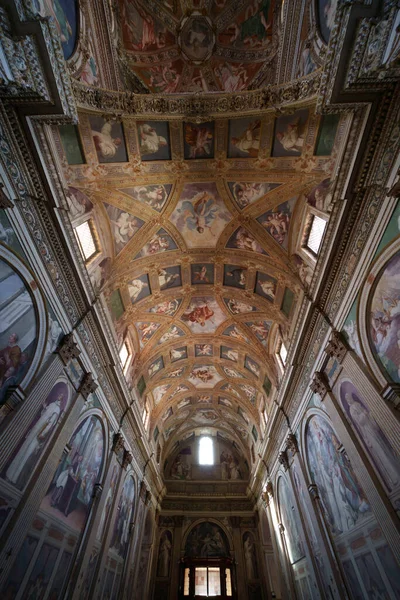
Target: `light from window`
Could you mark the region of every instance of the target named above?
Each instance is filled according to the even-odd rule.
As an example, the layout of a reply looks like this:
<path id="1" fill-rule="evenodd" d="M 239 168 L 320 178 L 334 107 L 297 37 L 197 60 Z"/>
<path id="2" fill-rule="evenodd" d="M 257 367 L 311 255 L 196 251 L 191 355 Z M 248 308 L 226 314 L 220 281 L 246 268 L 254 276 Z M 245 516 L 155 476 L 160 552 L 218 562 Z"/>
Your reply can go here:
<path id="1" fill-rule="evenodd" d="M 230 569 L 226 569 L 225 571 L 226 575 L 226 595 L 228 596 L 232 596 L 232 588 L 231 577 L 231 573 Z"/>
<path id="2" fill-rule="evenodd" d="M 220 570 L 219 567 L 208 567 L 208 596 L 217 596 L 221 594 Z"/>
<path id="3" fill-rule="evenodd" d="M 189 568 L 185 568 L 184 573 L 184 587 L 183 592 L 184 596 L 189 596 L 190 582 L 189 576 L 190 572 L 190 570 Z"/>
<path id="4" fill-rule="evenodd" d="M 87 220 L 80 225 L 75 228 L 76 235 L 79 243 L 82 254 L 85 260 L 86 261 L 96 254 L 97 249 L 93 232 L 94 227 L 91 221 Z"/>
<path id="5" fill-rule="evenodd" d="M 284 365 L 286 364 L 287 355 L 287 351 L 286 347 L 283 342 L 282 342 L 279 349 L 279 355 L 281 360 Z"/>
<path id="6" fill-rule="evenodd" d="M 129 351 L 126 342 L 124 342 L 119 352 L 119 356 L 122 364 L 122 368 L 124 369 L 126 365 L 129 358 Z"/>
<path id="7" fill-rule="evenodd" d="M 201 437 L 199 444 L 199 465 L 214 465 L 214 459 L 213 442 L 210 437 Z"/>
<path id="8" fill-rule="evenodd" d="M 147 430 L 149 422 L 149 416 L 150 418 L 149 411 L 147 405 L 146 405 L 144 409 L 143 415 L 142 418 L 144 426 L 145 429 Z"/>
<path id="9" fill-rule="evenodd" d="M 310 230 L 307 241 L 307 246 L 314 254 L 318 254 L 321 244 L 326 225 L 326 221 L 320 217 L 314 214 Z"/>
<path id="10" fill-rule="evenodd" d="M 207 567 L 195 567 L 195 595 L 207 596 Z"/>

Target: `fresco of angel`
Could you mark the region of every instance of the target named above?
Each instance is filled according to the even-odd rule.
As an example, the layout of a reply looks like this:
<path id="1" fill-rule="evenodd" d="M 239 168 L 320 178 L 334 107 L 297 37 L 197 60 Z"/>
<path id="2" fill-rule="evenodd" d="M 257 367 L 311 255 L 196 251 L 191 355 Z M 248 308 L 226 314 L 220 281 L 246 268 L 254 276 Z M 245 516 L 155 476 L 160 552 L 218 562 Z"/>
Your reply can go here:
<path id="1" fill-rule="evenodd" d="M 265 252 L 257 241 L 252 234 L 243 227 L 239 227 L 234 233 L 229 240 L 227 244 L 227 248 L 235 248 L 265 254 Z"/>
<path id="2" fill-rule="evenodd" d="M 261 135 L 261 121 L 258 120 L 248 122 L 244 129 L 237 135 L 231 133 L 230 142 L 230 148 L 229 157 L 233 158 L 238 157 L 245 157 L 256 158 L 259 152 Z"/>
<path id="3" fill-rule="evenodd" d="M 104 205 L 110 220 L 111 228 L 115 246 L 116 253 L 117 255 L 137 232 L 144 223 L 142 220 L 129 213 L 106 203 Z"/>
<path id="4" fill-rule="evenodd" d="M 276 119 L 275 130 L 275 135 L 273 147 L 272 156 L 280 157 L 289 156 L 297 156 L 301 155 L 305 142 L 308 117 L 309 114 L 307 109 L 303 109 L 296 112 L 292 115 L 281 116 Z"/>
<path id="5" fill-rule="evenodd" d="M 121 190 L 131 195 L 138 201 L 146 204 L 158 212 L 160 212 L 165 204 L 171 187 L 171 185 L 149 185 L 145 186 L 138 186 Z"/>
<path id="6" fill-rule="evenodd" d="M 213 349 L 211 344 L 196 344 L 195 349 L 195 355 L 198 356 L 212 356 L 213 352 Z"/>
<path id="7" fill-rule="evenodd" d="M 181 336 L 184 335 L 182 331 L 182 330 L 175 326 L 172 326 L 171 328 L 166 331 L 164 335 L 160 338 L 159 343 L 160 344 L 164 343 L 170 340 Z"/>
<path id="8" fill-rule="evenodd" d="M 151 308 L 150 311 L 152 313 L 164 315 L 173 316 L 179 308 L 181 301 L 180 299 L 175 299 L 167 301 L 161 303 L 156 306 Z"/>
<path id="9" fill-rule="evenodd" d="M 228 308 L 232 314 L 239 314 L 251 312 L 255 310 L 257 310 L 252 306 L 239 300 L 233 299 L 226 299 L 226 304 Z"/>
<path id="10" fill-rule="evenodd" d="M 184 123 L 184 130 L 185 154 L 185 159 L 213 158 L 214 154 L 213 148 L 214 132 L 214 123 L 204 123 L 200 125 L 193 123 Z"/>

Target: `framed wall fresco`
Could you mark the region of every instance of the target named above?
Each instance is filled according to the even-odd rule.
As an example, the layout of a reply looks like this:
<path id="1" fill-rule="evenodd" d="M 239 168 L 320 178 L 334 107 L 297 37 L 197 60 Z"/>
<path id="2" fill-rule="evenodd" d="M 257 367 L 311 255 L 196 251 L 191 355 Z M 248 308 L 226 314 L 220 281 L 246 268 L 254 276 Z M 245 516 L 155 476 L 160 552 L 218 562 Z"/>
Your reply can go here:
<path id="1" fill-rule="evenodd" d="M 110 223 L 111 233 L 114 245 L 115 253 L 117 256 L 128 243 L 144 224 L 143 220 L 136 216 L 108 203 L 103 203 Z"/>
<path id="2" fill-rule="evenodd" d="M 87 512 L 91 503 L 94 485 L 101 478 L 104 456 L 105 442 L 103 424 L 97 415 L 91 415 L 82 421 L 73 434 L 68 444 L 71 449 L 69 453 L 63 456 L 39 509 L 64 524 L 78 531 L 83 528 Z"/>
<path id="3" fill-rule="evenodd" d="M 279 183 L 259 182 L 228 182 L 228 185 L 230 192 L 237 207 L 241 210 L 257 201 L 271 191 L 283 184 Z"/>
<path id="4" fill-rule="evenodd" d="M 164 228 L 160 228 L 143 247 L 141 251 L 134 257 L 137 259 L 157 254 L 168 251 L 175 250 L 178 248 L 177 244 L 169 232 L 167 232 Z"/>
<path id="5" fill-rule="evenodd" d="M 1 475 L 4 479 L 13 485 L 18 489 L 22 490 L 34 472 L 37 465 L 50 440 L 62 419 L 67 409 L 70 393 L 68 386 L 65 382 L 59 382 L 55 384 L 48 396 L 34 416 L 16 448 L 10 458 Z"/>
<path id="6" fill-rule="evenodd" d="M 68 164 L 73 165 L 78 165 L 83 164 L 86 162 L 80 138 L 78 126 L 74 125 L 68 125 L 59 125 L 59 131 L 61 140 Z"/>
<path id="7" fill-rule="evenodd" d="M 33 298 L 32 292 L 19 274 L 6 262 L 0 258 L 0 320 L 4 325 L 0 334 L 0 406 L 5 400 L 7 390 L 11 387 L 17 386 L 24 378 L 32 362 L 35 353 L 38 335 L 38 326 L 36 308 Z M 15 263 L 15 255 L 10 255 L 10 259 Z"/>
<path id="8" fill-rule="evenodd" d="M 289 235 L 289 229 L 294 208 L 297 198 L 293 198 L 288 201 L 283 203 L 277 207 L 268 211 L 257 217 L 257 220 L 272 237 L 276 242 L 286 250 L 288 249 Z"/>
<path id="9" fill-rule="evenodd" d="M 277 284 L 277 280 L 274 278 L 266 274 L 257 271 L 255 288 L 254 292 L 272 302 L 274 301 L 276 292 Z"/>
<path id="10" fill-rule="evenodd" d="M 198 263 L 200 264 L 191 264 L 191 281 L 192 285 L 199 284 L 214 284 L 214 264 L 210 264 L 208 263 L 204 264 Z"/>
<path id="11" fill-rule="evenodd" d="M 250 117 L 239 119 L 234 119 L 229 121 L 228 148 L 227 158 L 257 158 L 260 147 L 261 135 L 261 120 Z"/>
<path id="12" fill-rule="evenodd" d="M 177 266 L 166 267 L 158 270 L 158 277 L 160 288 L 160 290 L 164 290 L 176 287 L 182 286 L 181 268 L 178 264 Z"/>
<path id="13" fill-rule="evenodd" d="M 301 109 L 290 115 L 279 116 L 275 121 L 272 151 L 272 157 L 280 157 L 301 156 L 305 143 L 309 113 L 308 109 Z"/>
<path id="14" fill-rule="evenodd" d="M 335 17 L 337 2 L 333 0 L 314 0 L 319 28 L 322 39 L 326 44 L 329 42 L 330 35 L 333 28 Z"/>
<path id="15" fill-rule="evenodd" d="M 400 459 L 396 454 L 383 432 L 371 414 L 367 405 L 356 388 L 351 381 L 345 380 L 340 383 L 339 396 L 343 410 L 348 420 L 353 427 L 361 444 L 364 448 L 372 463 L 385 484 L 389 491 L 396 487 L 400 482 Z"/>
<path id="16" fill-rule="evenodd" d="M 278 481 L 278 489 L 279 509 L 282 522 L 285 528 L 285 534 L 290 563 L 292 564 L 300 560 L 305 554 L 303 537 L 301 530 L 300 516 L 298 512 L 292 488 L 287 482 L 285 477 L 281 476 Z"/>
<path id="17" fill-rule="evenodd" d="M 165 205 L 169 197 L 172 188 L 172 184 L 153 184 L 151 185 L 146 185 L 136 186 L 129 188 L 120 188 L 119 191 L 123 192 L 137 201 L 145 204 L 157 212 L 161 212 Z"/>
<path id="18" fill-rule="evenodd" d="M 110 549 L 115 550 L 120 557 L 124 557 L 127 549 L 129 538 L 129 526 L 132 520 L 134 508 L 135 488 L 135 483 L 132 476 L 128 475 L 124 482 L 119 501 L 110 544 Z"/>
<path id="19" fill-rule="evenodd" d="M 51 17 L 55 25 L 59 35 L 65 60 L 68 60 L 73 54 L 75 49 L 79 31 L 79 24 L 78 26 L 79 15 L 78 2 L 75 0 L 46 0 L 39 3 L 39 11 L 41 15 Z"/>
<path id="20" fill-rule="evenodd" d="M 228 286 L 235 287 L 239 289 L 244 289 L 246 284 L 247 270 L 248 269 L 235 265 L 224 264 L 224 274 L 223 285 Z"/>
<path id="21" fill-rule="evenodd" d="M 121 122 L 106 120 L 102 117 L 98 116 L 90 116 L 89 121 L 91 132 L 99 163 L 111 163 L 128 162 L 128 157 L 123 127 Z"/>
<path id="22" fill-rule="evenodd" d="M 168 122 L 162 121 L 138 121 L 137 126 L 139 149 L 142 161 L 167 160 L 171 159 L 169 127 Z"/>
<path id="23" fill-rule="evenodd" d="M 288 288 L 285 288 L 281 306 L 281 310 L 286 317 L 289 317 L 292 309 L 295 296 L 293 291 Z"/>
<path id="24" fill-rule="evenodd" d="M 243 227 L 239 227 L 230 237 L 226 245 L 226 248 L 230 248 L 250 251 L 255 252 L 266 255 L 267 254 L 259 243 L 251 233 L 247 229 Z"/>
<path id="25" fill-rule="evenodd" d="M 145 298 L 151 294 L 151 290 L 149 278 L 147 274 L 144 274 L 137 277 L 131 281 L 128 285 L 128 289 L 132 304 L 134 304 Z"/>
<path id="26" fill-rule="evenodd" d="M 168 529 L 162 533 L 160 540 L 158 557 L 157 566 L 157 577 L 163 577 L 167 578 L 169 574 L 170 568 L 172 549 L 172 534 Z"/>
<path id="27" fill-rule="evenodd" d="M 207 521 L 195 525 L 188 535 L 185 544 L 185 556 L 192 557 L 206 558 L 209 557 L 229 557 L 229 543 L 226 535 L 222 528 L 218 525 L 216 523 Z"/>
<path id="28" fill-rule="evenodd" d="M 189 160 L 196 159 L 214 158 L 214 122 L 206 122 L 199 124 L 189 122 L 183 123 L 184 151 L 184 158 Z"/>
<path id="29" fill-rule="evenodd" d="M 258 567 L 256 553 L 256 545 L 255 541 L 254 536 L 251 532 L 247 532 L 243 534 L 243 546 L 244 558 L 246 569 L 247 579 L 251 581 L 257 579 L 259 575 L 258 572 Z"/>
<path id="30" fill-rule="evenodd" d="M 336 114 L 330 114 L 328 115 L 323 115 L 320 122 L 317 139 L 314 152 L 314 155 L 319 156 L 330 156 L 333 149 L 338 126 L 340 118 L 340 115 Z"/>

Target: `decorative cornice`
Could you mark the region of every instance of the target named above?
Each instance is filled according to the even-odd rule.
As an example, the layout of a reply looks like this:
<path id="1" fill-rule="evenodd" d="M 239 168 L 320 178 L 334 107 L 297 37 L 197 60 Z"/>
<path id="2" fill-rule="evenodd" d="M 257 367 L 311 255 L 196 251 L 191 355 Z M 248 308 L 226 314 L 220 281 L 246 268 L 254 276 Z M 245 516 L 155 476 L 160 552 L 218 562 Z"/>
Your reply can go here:
<path id="1" fill-rule="evenodd" d="M 284 470 L 287 471 L 289 467 L 288 457 L 287 454 L 286 450 L 279 452 L 278 459 L 279 463 L 283 466 Z"/>
<path id="2" fill-rule="evenodd" d="M 299 451 L 298 442 L 296 437 L 292 432 L 288 434 L 286 441 L 286 449 L 290 451 L 292 455 L 296 454 Z"/>
<path id="3" fill-rule="evenodd" d="M 122 467 L 125 469 L 131 464 L 133 460 L 133 456 L 132 453 L 126 450 L 125 450 L 123 459 L 122 463 Z"/>
<path id="4" fill-rule="evenodd" d="M 118 455 L 123 449 L 124 447 L 124 439 L 121 433 L 115 433 L 113 437 L 113 445 L 112 449 L 114 453 Z"/>

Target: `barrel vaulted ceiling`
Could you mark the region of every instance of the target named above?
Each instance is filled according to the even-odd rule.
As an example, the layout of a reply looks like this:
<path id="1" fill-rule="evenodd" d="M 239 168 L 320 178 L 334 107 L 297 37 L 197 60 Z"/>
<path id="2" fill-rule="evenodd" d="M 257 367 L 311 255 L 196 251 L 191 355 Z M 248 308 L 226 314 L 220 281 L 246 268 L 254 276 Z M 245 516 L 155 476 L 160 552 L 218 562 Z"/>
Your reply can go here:
<path id="1" fill-rule="evenodd" d="M 125 375 L 130 386 L 138 389 L 143 405 L 149 407 L 151 436 L 170 448 L 194 432 L 217 431 L 248 451 L 262 436 L 269 408 L 283 372 L 277 353 L 281 342 L 290 347 L 300 301 L 311 279 L 316 260 L 304 250 L 304 234 L 311 208 L 328 220 L 333 176 L 341 155 L 346 131 L 346 117 L 317 115 L 314 98 L 279 111 L 271 107 L 244 116 L 214 114 L 187 117 L 171 115 L 122 115 L 112 111 L 80 110 L 78 127 L 61 127 L 55 134 L 62 173 L 68 188 L 69 211 L 73 227 L 92 218 L 98 253 L 85 263 L 94 289 L 107 305 L 118 349 L 125 341 L 132 357 Z M 113 32 L 120 70 L 127 84 L 151 93 L 184 95 L 249 90 L 276 82 L 284 29 L 282 3 L 271 0 L 248 2 L 170 0 L 165 2 L 122 0 L 113 4 Z M 320 68 L 315 48 L 323 44 L 322 34 L 310 38 L 311 19 L 319 10 L 305 1 L 294 38 L 292 77 L 306 77 Z M 102 72 L 98 66 L 96 82 L 80 73 L 79 80 L 89 86 L 101 85 Z"/>

